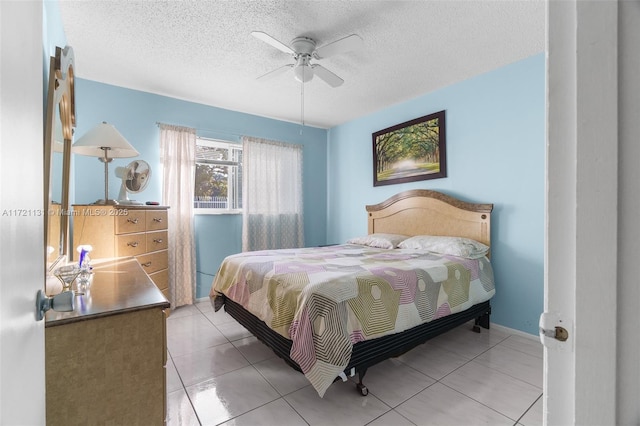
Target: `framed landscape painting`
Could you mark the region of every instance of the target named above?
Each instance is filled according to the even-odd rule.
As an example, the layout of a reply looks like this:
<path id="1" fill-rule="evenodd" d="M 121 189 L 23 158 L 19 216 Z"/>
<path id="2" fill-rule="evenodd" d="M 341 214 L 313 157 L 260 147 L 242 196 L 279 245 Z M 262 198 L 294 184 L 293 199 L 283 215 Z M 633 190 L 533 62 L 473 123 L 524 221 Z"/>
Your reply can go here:
<path id="1" fill-rule="evenodd" d="M 446 177 L 446 146 L 445 123 L 445 111 L 443 110 L 372 133 L 373 149 L 373 166 L 374 186 L 394 184 Z"/>

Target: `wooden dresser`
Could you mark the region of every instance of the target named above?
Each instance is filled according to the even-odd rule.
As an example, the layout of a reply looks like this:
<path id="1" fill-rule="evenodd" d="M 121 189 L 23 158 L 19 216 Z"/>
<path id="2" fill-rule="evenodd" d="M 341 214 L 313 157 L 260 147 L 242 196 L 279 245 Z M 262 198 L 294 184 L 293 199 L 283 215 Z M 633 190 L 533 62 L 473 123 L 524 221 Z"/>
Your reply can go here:
<path id="1" fill-rule="evenodd" d="M 162 425 L 166 416 L 166 310 L 170 304 L 133 257 L 107 261 L 95 260 L 92 285 L 86 293 L 76 296 L 76 309 L 72 312 L 46 311 L 45 320 L 46 425 L 60 425 Z M 61 287 L 57 289 L 47 288 L 47 293 L 54 294 L 60 291 Z"/>
<path id="2" fill-rule="evenodd" d="M 79 245 L 89 244 L 94 248 L 90 255 L 92 259 L 134 256 L 164 295 L 168 298 L 168 255 L 167 206 L 142 206 L 122 205 L 110 206 L 88 205 L 73 205 L 73 248 L 72 255 L 77 258 L 77 249 Z"/>

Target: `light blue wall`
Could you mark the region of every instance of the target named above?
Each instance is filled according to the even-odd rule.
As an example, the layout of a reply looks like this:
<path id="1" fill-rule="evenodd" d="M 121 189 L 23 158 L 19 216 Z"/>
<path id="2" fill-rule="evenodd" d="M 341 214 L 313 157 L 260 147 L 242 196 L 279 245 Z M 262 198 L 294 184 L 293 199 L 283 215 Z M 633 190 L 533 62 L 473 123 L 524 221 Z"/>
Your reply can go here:
<path id="1" fill-rule="evenodd" d="M 218 267 L 227 255 L 238 253 L 242 251 L 242 219 L 241 215 L 222 215 L 218 216 L 213 219 L 209 216 L 197 215 L 195 219 L 196 237 L 196 262 L 198 266 L 197 281 L 198 297 L 203 297 L 208 296 L 210 288 Z"/>
<path id="2" fill-rule="evenodd" d="M 543 307 L 545 142 L 545 62 L 543 53 L 425 95 L 331 129 L 328 135 L 328 213 L 327 243 L 341 243 L 350 237 L 367 233 L 365 205 L 377 203 L 400 191 L 418 188 L 439 190 L 467 201 L 494 204 L 492 219 L 492 259 L 495 270 L 497 293 L 492 302 L 493 307 L 492 322 L 537 335 L 538 319 Z M 447 162 L 447 178 L 373 188 L 372 146 L 371 133 L 439 110 L 446 110 Z"/>
<path id="3" fill-rule="evenodd" d="M 301 135 L 301 125 L 275 120 L 133 90 L 78 78 L 76 82 L 77 125 L 75 136 L 76 140 L 102 120 L 113 124 L 141 154 L 137 158 L 147 161 L 152 169 L 152 177 L 146 190 L 136 195 L 135 199 L 161 201 L 162 179 L 160 166 L 159 131 L 156 121 L 196 128 L 198 135 L 238 142 L 240 135 L 254 136 L 303 145 L 304 171 L 303 175 L 305 242 L 309 246 L 325 244 L 326 238 L 326 212 L 327 130 L 305 126 Z M 224 257 L 241 251 L 241 215 L 210 215 L 197 217 L 195 222 L 198 281 L 197 297 L 207 296 L 212 279 Z M 97 158 L 73 155 L 75 191 L 72 200 L 76 203 L 90 203 L 104 197 L 104 168 Z M 113 160 L 109 167 L 109 184 L 110 198 L 118 198 L 120 180 L 114 174 L 116 167 L 127 165 L 133 158 Z"/>
<path id="4" fill-rule="evenodd" d="M 76 139 L 102 120 L 113 123 L 140 152 L 140 157 L 150 163 L 155 173 L 147 190 L 138 197 L 143 200 L 160 200 L 161 182 L 157 121 L 195 127 L 202 136 L 234 140 L 243 134 L 304 144 L 305 166 L 305 232 L 307 245 L 344 242 L 349 237 L 366 233 L 365 205 L 379 202 L 399 191 L 416 188 L 437 189 L 471 202 L 491 202 L 495 205 L 492 226 L 493 255 L 498 291 L 493 301 L 493 322 L 535 334 L 543 298 L 544 171 L 544 56 L 541 54 L 328 130 L 305 128 L 301 137 L 298 125 L 178 100 L 77 78 L 78 125 Z M 373 188 L 371 133 L 398 123 L 443 109 L 447 112 L 447 130 L 448 178 Z M 198 270 L 198 297 L 206 296 L 216 270 L 224 256 L 241 251 L 241 219 L 239 215 L 196 216 L 196 246 Z M 95 158 L 74 156 L 75 203 L 87 203 L 103 197 L 102 165 Z M 110 195 L 117 198 L 119 181 L 113 174 L 115 167 L 127 164 L 131 159 L 113 160 L 110 169 Z"/>

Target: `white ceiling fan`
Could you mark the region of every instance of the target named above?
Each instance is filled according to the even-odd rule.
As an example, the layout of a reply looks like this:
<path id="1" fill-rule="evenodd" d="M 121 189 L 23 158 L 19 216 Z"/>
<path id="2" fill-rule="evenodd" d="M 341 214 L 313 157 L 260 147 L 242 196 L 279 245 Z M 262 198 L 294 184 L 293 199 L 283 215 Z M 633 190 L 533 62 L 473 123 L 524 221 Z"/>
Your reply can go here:
<path id="1" fill-rule="evenodd" d="M 292 70 L 297 81 L 305 83 L 311 80 L 315 74 L 322 80 L 333 87 L 337 87 L 343 84 L 344 80 L 318 63 L 309 63 L 313 59 L 320 60 L 334 55 L 359 49 L 362 45 L 363 41 L 361 37 L 355 34 L 350 35 L 316 49 L 316 41 L 308 37 L 297 37 L 291 41 L 291 48 L 266 33 L 258 31 L 255 31 L 250 34 L 263 41 L 279 50 L 292 56 L 295 63 L 285 65 L 257 78 L 260 79 L 268 79 Z"/>

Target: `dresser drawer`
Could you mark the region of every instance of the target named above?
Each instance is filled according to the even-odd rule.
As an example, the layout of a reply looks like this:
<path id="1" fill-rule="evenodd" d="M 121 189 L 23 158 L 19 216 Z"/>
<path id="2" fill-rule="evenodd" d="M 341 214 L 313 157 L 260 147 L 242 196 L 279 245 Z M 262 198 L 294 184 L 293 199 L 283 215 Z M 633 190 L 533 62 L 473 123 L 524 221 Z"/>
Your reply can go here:
<path id="1" fill-rule="evenodd" d="M 164 251 L 159 251 L 140 256 L 136 256 L 136 258 L 143 268 L 147 274 L 152 274 L 168 267 L 168 254 L 167 250 L 162 250 Z"/>
<path id="2" fill-rule="evenodd" d="M 150 232 L 146 233 L 146 245 L 147 249 L 146 251 L 150 252 L 167 249 L 168 245 L 168 233 L 165 229 L 165 231 L 160 231 Z"/>
<path id="3" fill-rule="evenodd" d="M 147 252 L 146 245 L 146 233 L 134 233 L 132 234 L 122 234 L 116 236 L 116 256 L 120 257 L 141 255 Z"/>
<path id="4" fill-rule="evenodd" d="M 146 212 L 143 210 L 137 210 L 129 209 L 127 215 L 115 216 L 115 233 L 118 234 L 130 233 L 139 232 L 144 232 L 146 228 L 145 225 Z"/>
<path id="5" fill-rule="evenodd" d="M 164 293 L 166 292 L 165 297 L 169 296 L 168 295 L 168 269 L 164 269 L 157 272 L 153 273 L 148 276 L 153 280 L 155 285 Z"/>
<path id="6" fill-rule="evenodd" d="M 150 211 L 146 211 L 146 231 L 162 230 L 167 229 L 167 210 L 152 210 Z"/>

